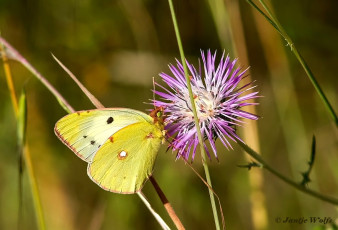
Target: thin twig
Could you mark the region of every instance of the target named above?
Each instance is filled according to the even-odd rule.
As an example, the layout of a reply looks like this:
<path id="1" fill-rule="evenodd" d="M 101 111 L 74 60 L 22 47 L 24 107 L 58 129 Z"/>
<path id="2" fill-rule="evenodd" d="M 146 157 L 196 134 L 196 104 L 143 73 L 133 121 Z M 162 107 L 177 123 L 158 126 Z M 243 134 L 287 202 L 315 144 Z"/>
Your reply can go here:
<path id="1" fill-rule="evenodd" d="M 153 176 L 150 176 L 149 178 L 151 182 L 163 204 L 169 215 L 173 221 L 178 230 L 183 230 L 185 229 L 182 223 L 176 214 L 174 210 L 161 189 Z"/>

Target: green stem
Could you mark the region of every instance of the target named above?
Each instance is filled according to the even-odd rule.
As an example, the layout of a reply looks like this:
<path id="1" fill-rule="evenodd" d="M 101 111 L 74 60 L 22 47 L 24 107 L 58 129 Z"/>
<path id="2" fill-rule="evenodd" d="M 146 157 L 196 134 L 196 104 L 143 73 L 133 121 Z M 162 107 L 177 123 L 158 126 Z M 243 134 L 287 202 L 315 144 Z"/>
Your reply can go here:
<path id="1" fill-rule="evenodd" d="M 217 209 L 215 201 L 214 194 L 212 190 L 212 185 L 209 171 L 208 166 L 206 160 L 206 156 L 203 141 L 202 135 L 200 129 L 199 122 L 192 90 L 190 82 L 190 79 L 188 70 L 185 57 L 178 27 L 174 9 L 173 4 L 171 0 L 168 0 L 172 18 L 174 26 L 176 36 L 182 63 L 184 70 L 186 80 L 189 94 L 190 102 L 191 102 L 192 110 L 194 116 L 194 120 L 197 132 L 199 143 L 202 161 L 206 177 L 207 182 L 210 186 L 209 191 L 210 199 L 213 212 L 215 225 L 217 230 L 221 229 L 220 228 Z"/>
<path id="2" fill-rule="evenodd" d="M 317 192 L 307 188 L 304 186 L 289 179 L 277 171 L 272 167 L 267 164 L 258 153 L 253 150 L 248 146 L 242 142 L 238 142 L 239 145 L 252 157 L 258 162 L 259 162 L 261 167 L 267 170 L 288 184 L 299 190 L 312 196 L 332 204 L 337 205 L 338 205 L 338 198 L 328 197 Z"/>
<path id="3" fill-rule="evenodd" d="M 290 47 L 292 52 L 302 66 L 307 75 L 319 96 L 322 100 L 326 107 L 329 113 L 333 119 L 337 127 L 338 125 L 338 118 L 332 106 L 320 86 L 308 65 L 307 64 L 304 59 L 298 51 L 295 46 L 293 42 L 284 29 L 281 25 L 277 18 L 275 17 L 274 16 L 263 0 L 258 0 L 266 11 L 268 15 L 267 15 L 261 10 L 259 8 L 252 0 L 245 0 L 252 6 L 268 20 L 271 25 L 276 29 L 287 42 Z"/>

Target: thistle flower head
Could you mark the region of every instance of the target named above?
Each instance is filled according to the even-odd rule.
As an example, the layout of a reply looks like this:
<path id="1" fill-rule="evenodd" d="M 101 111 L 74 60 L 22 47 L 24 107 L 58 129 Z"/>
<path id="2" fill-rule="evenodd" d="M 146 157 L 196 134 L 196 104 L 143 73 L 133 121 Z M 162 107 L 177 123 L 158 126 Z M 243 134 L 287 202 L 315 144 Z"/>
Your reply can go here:
<path id="1" fill-rule="evenodd" d="M 203 73 L 201 67 L 198 72 L 194 66 L 190 64 L 186 61 L 189 71 L 194 101 L 196 106 L 197 114 L 202 135 L 204 139 L 209 141 L 212 151 L 217 159 L 217 152 L 215 144 L 216 139 L 219 139 L 226 148 L 232 148 L 228 139 L 243 141 L 236 135 L 236 126 L 240 126 L 243 122 L 240 118 L 256 120 L 257 116 L 241 110 L 242 107 L 257 104 L 252 102 L 246 102 L 249 100 L 257 97 L 258 92 L 252 92 L 245 95 L 245 92 L 255 87 L 249 83 L 239 88 L 240 81 L 244 78 L 246 70 L 242 71 L 238 68 L 234 67 L 236 63 L 237 59 L 231 61 L 229 56 L 224 57 L 224 51 L 218 66 L 215 64 L 216 52 L 212 55 L 209 49 L 206 56 L 202 50 L 201 53 L 203 64 Z M 155 91 L 155 93 L 161 97 L 161 100 L 154 100 L 154 105 L 164 107 L 167 115 L 165 128 L 172 139 L 170 147 L 174 150 L 178 150 L 178 157 L 189 158 L 192 151 L 192 159 L 194 159 L 198 142 L 198 138 L 194 121 L 194 117 L 186 81 L 183 66 L 178 60 L 176 66 L 169 65 L 172 75 L 161 73 L 160 76 L 164 82 L 169 86 L 170 90 L 156 83 L 163 91 Z M 205 144 L 206 151 L 210 159 L 210 154 Z"/>

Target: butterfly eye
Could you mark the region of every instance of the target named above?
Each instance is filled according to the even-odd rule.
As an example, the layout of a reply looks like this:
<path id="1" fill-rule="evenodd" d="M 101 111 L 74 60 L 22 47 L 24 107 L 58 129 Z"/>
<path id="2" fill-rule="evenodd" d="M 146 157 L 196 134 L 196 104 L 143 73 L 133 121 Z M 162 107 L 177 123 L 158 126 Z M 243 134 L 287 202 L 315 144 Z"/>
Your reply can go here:
<path id="1" fill-rule="evenodd" d="M 156 114 L 156 115 L 158 118 L 162 117 L 163 114 L 162 111 L 158 111 Z"/>

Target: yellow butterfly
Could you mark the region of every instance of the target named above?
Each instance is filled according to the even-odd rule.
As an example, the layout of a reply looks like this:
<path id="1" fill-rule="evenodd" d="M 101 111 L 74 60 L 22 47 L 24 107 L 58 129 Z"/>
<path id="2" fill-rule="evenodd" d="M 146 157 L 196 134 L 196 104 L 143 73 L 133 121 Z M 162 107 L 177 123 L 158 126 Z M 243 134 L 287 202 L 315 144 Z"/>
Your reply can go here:
<path id="1" fill-rule="evenodd" d="M 164 123 L 163 108 L 157 108 L 152 111 L 150 115 L 144 113 L 136 110 L 123 108 L 113 108 L 109 109 L 102 109 L 81 111 L 70 114 L 60 119 L 56 124 L 54 130 L 59 139 L 83 160 L 89 163 L 87 171 L 89 177 L 102 188 L 108 191 L 117 193 L 130 194 L 140 191 L 147 180 L 152 173 L 154 164 L 160 145 L 164 140 L 165 135 L 164 128 Z"/>

